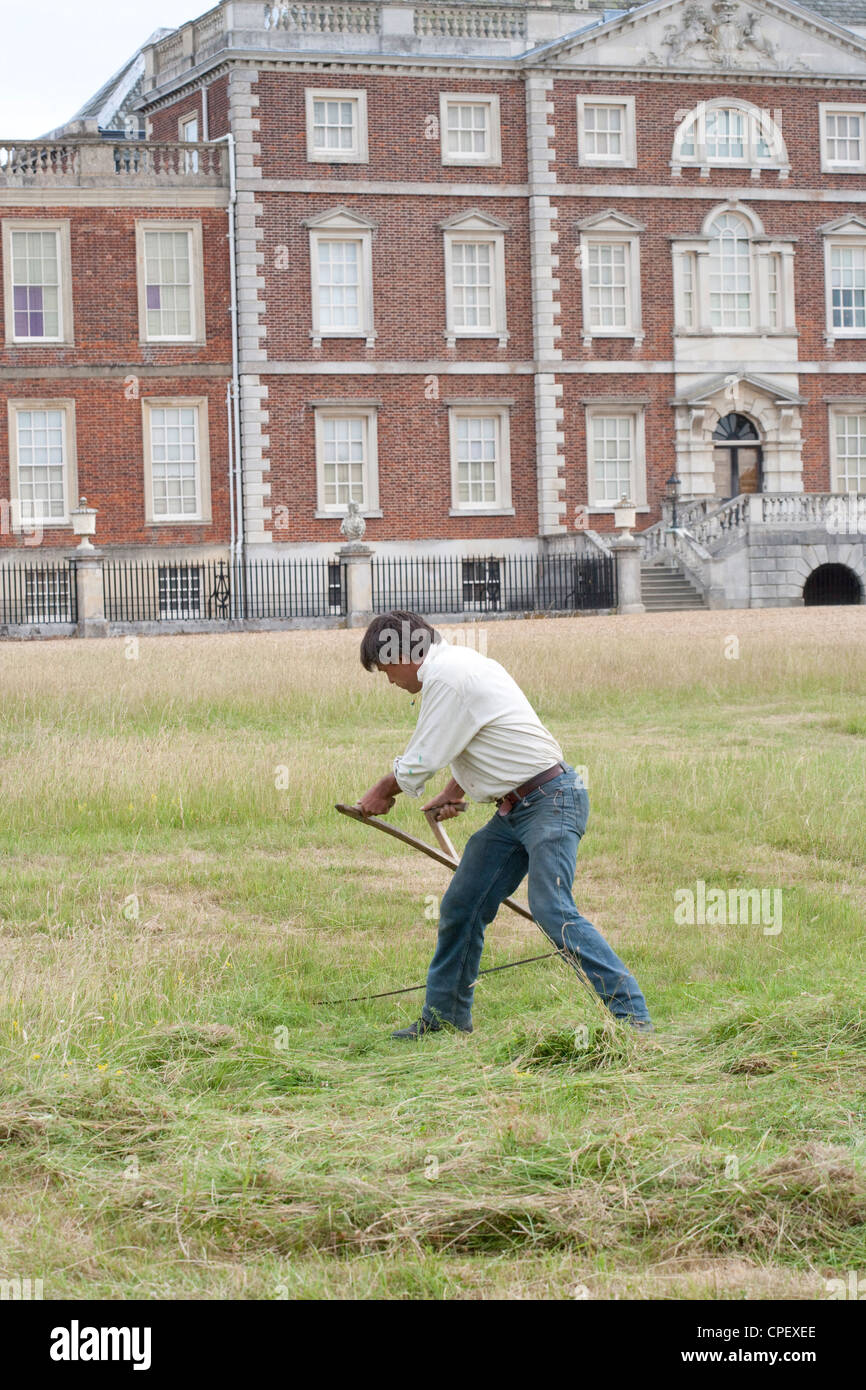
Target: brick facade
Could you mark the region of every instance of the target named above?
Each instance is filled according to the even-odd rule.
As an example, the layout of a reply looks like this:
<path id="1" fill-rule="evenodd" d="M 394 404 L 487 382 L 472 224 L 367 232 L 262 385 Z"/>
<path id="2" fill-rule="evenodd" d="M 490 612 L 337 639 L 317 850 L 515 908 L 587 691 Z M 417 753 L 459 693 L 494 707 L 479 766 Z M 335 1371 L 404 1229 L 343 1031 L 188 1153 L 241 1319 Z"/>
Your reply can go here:
<path id="1" fill-rule="evenodd" d="M 334 547 L 340 517 L 317 515 L 316 402 L 373 407 L 377 419 L 379 506 L 368 518 L 368 539 L 390 547 L 434 542 L 460 548 L 522 548 L 573 530 L 575 511 L 591 501 L 587 407 L 622 402 L 640 411 L 646 457 L 635 461 L 647 497 L 637 525 L 658 521 L 666 480 L 683 466 L 683 432 L 694 428 L 696 391 L 715 372 L 770 381 L 766 397 L 784 396 L 774 475 L 812 492 L 831 490 L 828 404 L 866 397 L 861 340 L 843 337 L 827 342 L 823 228 L 866 208 L 866 173 L 830 174 L 821 168 L 820 105 L 829 101 L 866 106 L 866 44 L 852 35 L 843 43 L 814 19 L 822 43 L 839 46 L 841 74 L 833 84 L 777 62 L 775 76 L 720 66 L 712 73 L 630 67 L 598 74 L 604 63 L 557 48 L 494 40 L 369 40 L 319 36 L 331 56 L 267 23 L 257 52 L 249 37 L 198 58 L 194 25 L 183 28 L 184 59 L 171 38 L 149 50 L 143 111 L 150 143 L 177 142 L 180 119 L 194 112 L 209 141 L 231 132 L 235 142 L 240 441 L 243 449 L 247 543 L 257 547 Z M 227 240 L 228 156 L 224 146 L 223 181 L 203 202 L 197 166 L 177 164 L 173 175 L 152 180 L 142 205 L 112 204 L 109 187 L 80 189 L 71 204 L 41 196 L 14 203 L 14 189 L 0 186 L 0 218 L 69 219 L 76 341 L 62 348 L 4 343 L 0 352 L 0 493 L 10 496 L 6 398 L 62 398 L 76 401 L 78 485 L 100 512 L 99 538 L 109 547 L 224 546 L 228 543 L 228 438 L 225 399 L 232 373 L 231 282 Z M 707 214 L 731 202 L 761 219 L 755 245 L 792 243 L 795 325 L 788 331 L 696 346 L 677 328 L 672 239 L 700 239 Z M 140 395 L 208 399 L 212 519 L 206 526 L 145 526 L 140 401 L 124 398 L 125 381 L 140 374 Z M 202 222 L 206 340 L 193 346 L 139 343 L 135 223 L 150 218 Z M 342 208 L 371 224 L 373 334 L 314 339 L 309 221 Z M 488 218 L 503 238 L 507 335 L 446 339 L 445 224 L 463 213 Z M 671 168 L 674 134 L 685 113 L 721 97 L 769 112 L 786 144 L 791 169 Z M 640 333 L 593 337 L 585 321 L 580 229 L 605 212 L 624 218 L 640 249 Z M 508 410 L 512 505 L 464 515 L 453 504 L 448 409 L 457 400 Z M 365 92 L 367 157 L 360 163 L 308 159 L 307 90 Z M 501 162 L 475 165 L 443 163 L 440 93 L 498 99 Z M 609 168 L 582 164 L 577 97 L 634 99 L 636 147 L 634 166 Z M 559 34 L 580 37 L 590 17 L 568 15 L 560 4 L 554 11 Z M 602 534 L 613 527 L 613 503 L 594 509 L 591 526 Z M 261 25 L 260 7 L 235 4 L 235 24 Z M 554 36 L 554 22 L 530 6 L 529 29 Z M 69 532 L 52 530 L 46 544 L 69 545 Z"/>

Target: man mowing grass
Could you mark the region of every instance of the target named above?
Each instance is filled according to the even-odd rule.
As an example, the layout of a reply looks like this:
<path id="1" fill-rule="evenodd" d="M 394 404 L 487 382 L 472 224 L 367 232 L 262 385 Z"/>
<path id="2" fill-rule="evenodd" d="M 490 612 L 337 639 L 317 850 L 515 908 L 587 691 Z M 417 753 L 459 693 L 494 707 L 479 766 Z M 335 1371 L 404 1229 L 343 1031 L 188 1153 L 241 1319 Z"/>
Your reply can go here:
<path id="1" fill-rule="evenodd" d="M 364 794 L 356 805 L 366 815 L 386 815 L 401 791 L 418 798 L 429 778 L 448 765 L 453 776 L 443 791 L 425 804 L 442 821 L 458 814 L 464 794 L 478 802 L 496 802 L 496 813 L 469 841 L 441 905 L 436 950 L 428 972 L 424 1008 L 418 1021 L 390 1036 L 414 1041 L 449 1024 L 463 1032 L 472 1032 L 472 1005 L 486 928 L 528 872 L 530 912 L 552 942 L 591 984 L 614 1016 L 644 1033 L 653 1031 L 645 999 L 633 975 L 576 906 L 571 891 L 579 842 L 585 830 L 589 811 L 588 795 L 553 736 L 542 724 L 521 690 L 500 664 L 469 649 L 447 643 L 419 614 L 396 610 L 373 619 L 360 645 L 363 668 L 385 672 L 390 683 L 412 694 L 424 691 L 418 723 L 404 755 L 395 758 L 393 769 Z"/>

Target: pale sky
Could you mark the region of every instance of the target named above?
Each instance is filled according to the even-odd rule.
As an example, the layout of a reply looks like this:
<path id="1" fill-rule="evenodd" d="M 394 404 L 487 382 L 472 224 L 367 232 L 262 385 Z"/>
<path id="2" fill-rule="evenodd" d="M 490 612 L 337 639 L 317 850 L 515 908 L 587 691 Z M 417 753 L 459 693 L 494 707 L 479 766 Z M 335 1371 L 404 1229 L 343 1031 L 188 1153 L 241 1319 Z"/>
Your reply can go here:
<path id="1" fill-rule="evenodd" d="M 0 0 L 0 143 L 11 138 L 35 138 L 65 122 L 160 27 L 173 28 L 208 11 L 214 5 L 206 0 Z"/>

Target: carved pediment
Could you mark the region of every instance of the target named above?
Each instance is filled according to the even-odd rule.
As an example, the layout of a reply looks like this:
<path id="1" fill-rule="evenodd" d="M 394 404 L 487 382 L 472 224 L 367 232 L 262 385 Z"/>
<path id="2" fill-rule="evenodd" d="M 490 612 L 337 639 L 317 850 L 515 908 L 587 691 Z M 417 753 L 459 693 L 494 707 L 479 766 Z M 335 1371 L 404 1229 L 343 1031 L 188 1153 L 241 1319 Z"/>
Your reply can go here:
<path id="1" fill-rule="evenodd" d="M 815 73 L 862 76 L 866 62 L 866 40 L 816 13 L 788 0 L 653 0 L 648 4 L 576 35 L 547 50 L 545 60 L 551 64 L 587 67 L 634 68 L 725 73 L 744 72 Z"/>

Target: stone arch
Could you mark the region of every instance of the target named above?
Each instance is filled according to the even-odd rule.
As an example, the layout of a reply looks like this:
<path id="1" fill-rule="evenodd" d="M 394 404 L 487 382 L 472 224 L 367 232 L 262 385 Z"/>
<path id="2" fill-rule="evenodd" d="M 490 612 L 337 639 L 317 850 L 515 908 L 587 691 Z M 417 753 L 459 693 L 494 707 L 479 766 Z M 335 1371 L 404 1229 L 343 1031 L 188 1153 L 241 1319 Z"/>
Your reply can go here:
<path id="1" fill-rule="evenodd" d="M 754 424 L 758 432 L 763 456 L 764 492 L 802 491 L 800 397 L 747 374 L 732 374 L 709 381 L 702 392 L 693 394 L 690 400 L 676 401 L 677 470 L 683 482 L 683 496 L 713 496 L 713 433 L 722 417 L 730 413 L 742 414 Z"/>
<path id="2" fill-rule="evenodd" d="M 861 603 L 866 601 L 866 543 L 840 538 L 836 539 L 828 538 L 827 542 L 803 545 L 793 572 L 801 574 L 800 601 L 805 602 L 804 592 L 808 581 L 818 570 L 831 565 L 838 566 L 851 572 L 860 583 Z"/>
<path id="3" fill-rule="evenodd" d="M 827 564 L 815 567 L 807 578 L 803 587 L 803 601 L 807 606 L 823 604 L 832 605 L 863 604 L 866 591 L 863 580 L 851 566 L 831 562 Z"/>

